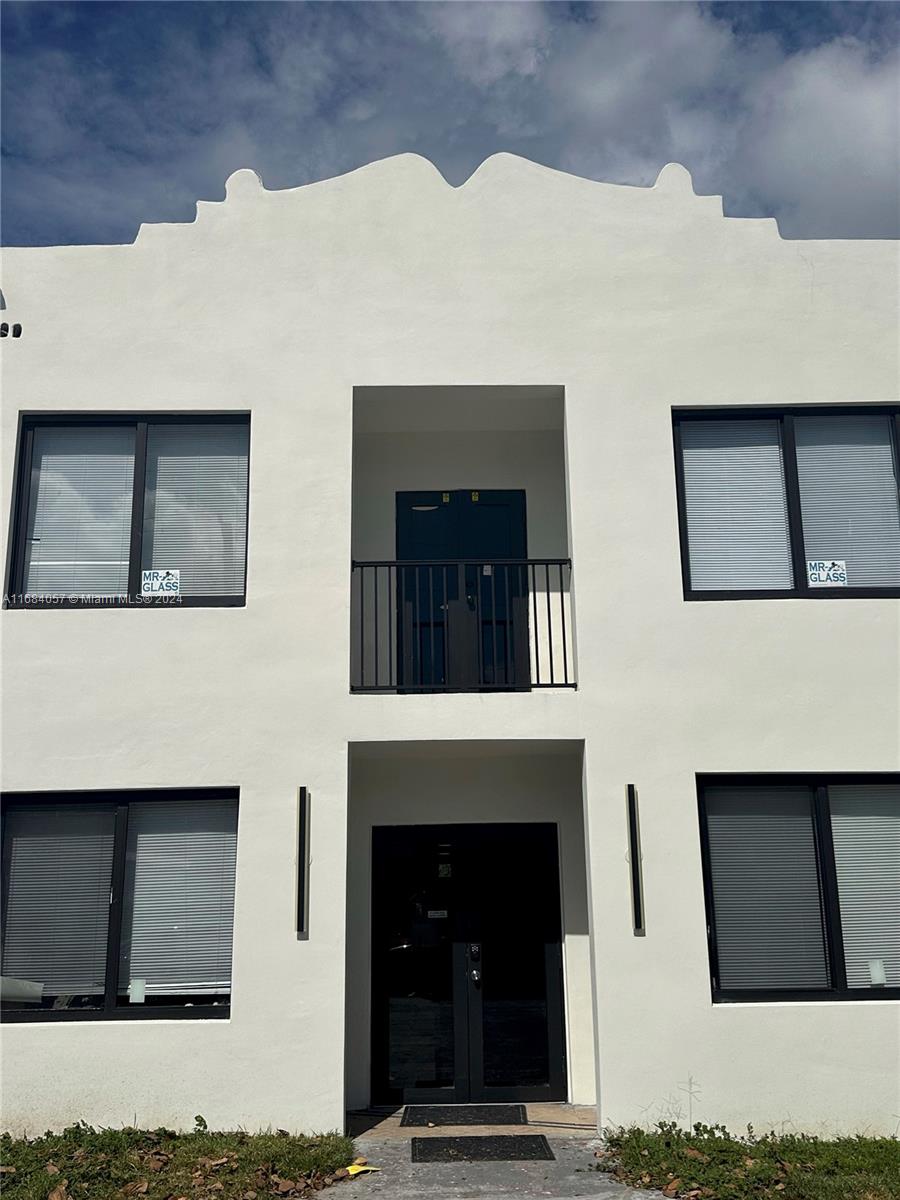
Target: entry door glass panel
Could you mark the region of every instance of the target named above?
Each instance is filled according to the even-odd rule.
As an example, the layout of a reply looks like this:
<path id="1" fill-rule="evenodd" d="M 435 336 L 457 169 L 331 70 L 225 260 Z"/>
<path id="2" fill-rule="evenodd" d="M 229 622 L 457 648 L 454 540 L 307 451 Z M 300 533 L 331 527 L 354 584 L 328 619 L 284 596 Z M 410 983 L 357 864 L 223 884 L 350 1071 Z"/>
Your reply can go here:
<path id="1" fill-rule="evenodd" d="M 454 920 L 452 847 L 434 838 L 427 830 L 385 830 L 375 830 L 375 897 L 373 960 L 382 986 L 382 1021 L 386 1023 L 385 1068 L 388 1088 L 406 1098 L 422 1090 L 453 1088 L 455 1080 L 454 1015 L 453 993 Z"/>
<path id="2" fill-rule="evenodd" d="M 478 880 L 480 894 L 479 915 L 483 967 L 481 977 L 483 1080 L 485 1087 L 531 1087 L 549 1084 L 548 994 L 547 943 L 558 938 L 558 902 L 536 881 L 545 876 L 556 877 L 555 838 L 548 838 L 541 827 L 513 826 L 510 831 L 495 825 L 481 842 Z"/>

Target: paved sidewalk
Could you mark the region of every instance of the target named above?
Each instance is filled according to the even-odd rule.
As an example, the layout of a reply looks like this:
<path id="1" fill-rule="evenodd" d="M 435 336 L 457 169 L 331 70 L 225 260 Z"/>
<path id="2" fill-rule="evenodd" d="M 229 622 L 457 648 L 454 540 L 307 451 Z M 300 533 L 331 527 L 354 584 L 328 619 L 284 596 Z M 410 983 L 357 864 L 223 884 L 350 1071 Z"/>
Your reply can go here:
<path id="1" fill-rule="evenodd" d="M 350 1114 L 349 1131 L 359 1150 L 379 1172 L 359 1177 L 352 1185 L 354 1200 L 534 1200 L 538 1198 L 599 1198 L 603 1200 L 658 1200 L 661 1194 L 627 1188 L 596 1169 L 594 1151 L 601 1146 L 596 1129 L 596 1110 L 568 1105 L 529 1105 L 527 1126 L 469 1126 L 418 1128 L 400 1126 L 400 1114 Z M 538 1161 L 415 1164 L 411 1162 L 411 1137 L 535 1134 L 545 1134 L 556 1157 L 554 1162 Z"/>
<path id="2" fill-rule="evenodd" d="M 548 1139 L 557 1161 L 415 1164 L 410 1161 L 409 1139 L 364 1137 L 357 1138 L 358 1153 L 366 1156 L 371 1164 L 382 1168 L 379 1172 L 359 1177 L 353 1184 L 353 1197 L 363 1200 L 469 1200 L 527 1200 L 534 1198 L 602 1198 L 606 1200 L 659 1200 L 660 1194 L 632 1189 L 611 1180 L 609 1176 L 594 1169 L 594 1152 L 601 1144 L 596 1137 L 569 1136 L 555 1137 L 551 1135 Z M 533 1130 L 518 1126 L 519 1133 Z"/>

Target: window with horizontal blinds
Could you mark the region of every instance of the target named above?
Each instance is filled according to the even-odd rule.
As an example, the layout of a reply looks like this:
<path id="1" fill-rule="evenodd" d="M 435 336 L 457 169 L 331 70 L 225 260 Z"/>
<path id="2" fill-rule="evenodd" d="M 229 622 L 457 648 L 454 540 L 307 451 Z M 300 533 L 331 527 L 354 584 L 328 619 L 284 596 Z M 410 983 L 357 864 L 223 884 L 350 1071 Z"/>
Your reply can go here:
<path id="1" fill-rule="evenodd" d="M 230 993 L 237 820 L 237 801 L 217 800 L 132 802 L 129 809 L 123 936 L 119 978 L 120 994 L 134 993 L 136 985 L 140 996 L 191 994 L 220 995 Z"/>
<path id="2" fill-rule="evenodd" d="M 900 496 L 898 492 L 898 468 L 894 451 L 890 416 L 871 413 L 797 416 L 794 422 L 805 553 L 808 560 L 846 561 L 847 586 L 900 586 Z"/>
<path id="3" fill-rule="evenodd" d="M 831 785 L 828 789 L 847 981 L 849 987 L 900 986 L 900 788 L 899 784 L 877 784 Z"/>
<path id="4" fill-rule="evenodd" d="M 704 792 L 719 985 L 721 989 L 822 989 L 831 986 L 824 932 L 812 808 L 812 789 L 805 787 L 710 787 Z"/>
<path id="5" fill-rule="evenodd" d="M 8 980 L 40 984 L 42 989 L 35 999 L 55 997 L 102 997 L 104 992 L 115 820 L 115 809 L 69 805 L 62 807 L 9 808 L 4 814 L 5 890 L 2 966 L 4 1000 L 9 995 Z"/>
<path id="6" fill-rule="evenodd" d="M 133 484 L 135 433 L 134 427 L 102 426 L 72 427 L 41 426 L 34 430 L 26 540 L 23 592 L 48 596 L 70 594 L 123 595 L 127 593 Z"/>
<path id="7" fill-rule="evenodd" d="M 143 569 L 179 570 L 182 595 L 216 596 L 240 594 L 244 590 L 248 488 L 249 431 L 247 424 L 151 424 L 147 439 L 147 487 L 144 512 Z"/>
<path id="8" fill-rule="evenodd" d="M 691 587 L 695 590 L 789 590 L 793 584 L 788 514 L 779 425 L 776 419 L 760 420 L 685 420 L 680 423 L 684 497 Z"/>

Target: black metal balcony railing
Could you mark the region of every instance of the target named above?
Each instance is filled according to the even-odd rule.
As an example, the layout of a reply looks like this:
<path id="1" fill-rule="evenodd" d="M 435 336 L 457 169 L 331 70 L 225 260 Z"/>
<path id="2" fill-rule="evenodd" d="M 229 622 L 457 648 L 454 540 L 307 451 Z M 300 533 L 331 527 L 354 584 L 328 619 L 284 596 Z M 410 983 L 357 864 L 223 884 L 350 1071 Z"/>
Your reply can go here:
<path id="1" fill-rule="evenodd" d="M 460 692 L 575 687 L 571 610 L 571 561 L 565 558 L 481 561 L 373 561 L 352 563 L 351 622 L 351 690 L 355 692 Z"/>

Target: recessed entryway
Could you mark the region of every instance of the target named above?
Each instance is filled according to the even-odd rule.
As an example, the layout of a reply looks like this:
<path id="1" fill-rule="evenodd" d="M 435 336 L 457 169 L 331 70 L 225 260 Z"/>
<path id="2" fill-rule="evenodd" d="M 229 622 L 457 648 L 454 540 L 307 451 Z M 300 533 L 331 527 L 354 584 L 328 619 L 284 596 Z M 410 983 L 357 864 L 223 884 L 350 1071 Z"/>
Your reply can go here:
<path id="1" fill-rule="evenodd" d="M 357 743 L 350 748 L 347 999 L 347 1107 L 540 1101 L 594 1102 L 594 1053 L 582 803 L 582 745 L 574 741 Z"/>
<path id="2" fill-rule="evenodd" d="M 563 1016 L 563 987 L 557 826 L 550 823 L 481 823 L 375 827 L 372 844 L 372 1098 L 374 1103 L 429 1102 L 452 1104 L 512 1100 L 564 1100 L 567 1094 Z"/>

